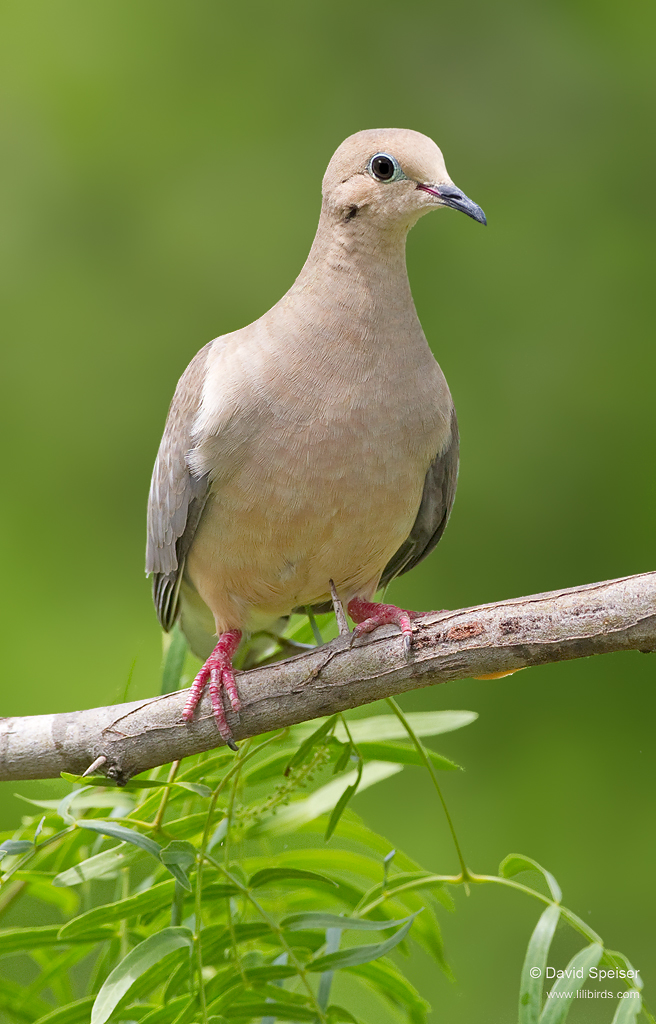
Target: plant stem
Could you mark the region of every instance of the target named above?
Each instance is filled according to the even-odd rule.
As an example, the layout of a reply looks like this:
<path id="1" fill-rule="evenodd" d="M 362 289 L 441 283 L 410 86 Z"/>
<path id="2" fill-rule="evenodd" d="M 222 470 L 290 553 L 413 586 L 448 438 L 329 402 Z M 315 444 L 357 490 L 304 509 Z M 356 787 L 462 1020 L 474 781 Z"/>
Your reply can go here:
<path id="1" fill-rule="evenodd" d="M 231 830 L 234 816 L 234 808 L 242 763 L 240 756 L 239 768 L 234 775 L 227 812 L 227 826 L 223 851 L 225 868 L 229 871 L 232 834 Z M 237 943 L 231 897 L 228 897 L 227 904 L 228 925 L 231 937 L 235 962 L 245 986 L 248 984 Z M 251 741 L 247 742 L 241 749 L 246 753 Z"/>
<path id="2" fill-rule="evenodd" d="M 166 786 L 163 793 L 159 806 L 151 827 L 156 831 L 160 830 L 164 815 L 168 802 L 170 794 L 170 786 Z M 169 784 L 173 782 L 179 768 L 180 760 L 176 760 L 172 762 L 167 781 Z"/>
<path id="3" fill-rule="evenodd" d="M 434 767 L 423 744 L 410 725 L 405 715 L 393 697 L 389 697 L 385 700 L 404 727 L 421 757 L 431 777 L 441 803 L 454 844 L 461 869 L 461 881 L 465 883 L 469 880 L 470 874 L 464 859 L 453 823 L 441 790 Z"/>
<path id="4" fill-rule="evenodd" d="M 327 1024 L 327 1017 L 319 1004 L 308 979 L 306 971 L 287 941 L 281 928 L 270 916 L 259 903 L 248 888 L 244 885 L 227 869 L 208 854 L 205 854 L 205 859 L 214 865 L 218 870 L 222 871 L 228 880 L 246 897 L 270 928 L 277 936 L 280 943 L 287 953 L 308 993 L 314 1009 L 321 1023 Z"/>
<path id="5" fill-rule="evenodd" d="M 310 606 L 306 606 L 305 610 L 310 624 L 315 641 L 317 646 L 322 646 L 323 642 L 324 642 L 313 612 Z"/>

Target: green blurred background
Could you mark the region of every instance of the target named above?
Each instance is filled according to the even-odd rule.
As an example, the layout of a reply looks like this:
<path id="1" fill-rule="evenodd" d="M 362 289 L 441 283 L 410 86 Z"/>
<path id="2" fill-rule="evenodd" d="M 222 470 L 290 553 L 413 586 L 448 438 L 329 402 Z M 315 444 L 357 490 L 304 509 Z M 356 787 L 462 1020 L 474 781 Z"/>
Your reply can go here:
<path id="1" fill-rule="evenodd" d="M 208 339 L 257 319 L 288 288 L 304 261 L 318 219 L 321 173 L 342 138 L 365 127 L 410 126 L 437 139 L 452 177 L 488 213 L 488 230 L 450 212 L 424 219 L 409 238 L 409 271 L 419 314 L 454 393 L 462 432 L 462 470 L 454 515 L 437 552 L 389 593 L 412 607 L 457 607 L 654 569 L 655 354 L 653 340 L 654 10 L 638 2 L 410 2 L 260 3 L 15 0 L 1 6 L 2 177 L 0 254 L 4 334 L 2 362 L 2 714 L 23 715 L 88 707 L 122 700 L 129 675 L 131 699 L 158 692 L 161 640 L 142 569 L 148 480 L 172 390 L 187 361 Z M 444 786 L 470 867 L 489 872 L 511 850 L 532 855 L 557 874 L 569 905 L 655 982 L 654 657 L 629 653 L 529 670 L 498 682 L 464 681 L 406 696 L 405 709 L 466 708 L 480 712 L 477 724 L 443 739 L 438 748 L 468 768 L 445 779 Z M 435 1022 L 514 1022 L 521 958 L 539 908 L 508 893 L 475 891 L 442 923 L 458 983 L 451 986 L 426 961 L 411 962 L 409 973 L 433 1004 Z M 409 769 L 355 802 L 370 823 L 434 871 L 455 870 L 455 859 L 429 783 L 418 770 Z M 2 828 L 21 818 L 15 784 L 0 787 Z M 573 1007 L 571 1020 L 597 1022 L 611 1017 L 598 1003 Z M 21 792 L 48 796 L 59 783 L 24 783 Z"/>

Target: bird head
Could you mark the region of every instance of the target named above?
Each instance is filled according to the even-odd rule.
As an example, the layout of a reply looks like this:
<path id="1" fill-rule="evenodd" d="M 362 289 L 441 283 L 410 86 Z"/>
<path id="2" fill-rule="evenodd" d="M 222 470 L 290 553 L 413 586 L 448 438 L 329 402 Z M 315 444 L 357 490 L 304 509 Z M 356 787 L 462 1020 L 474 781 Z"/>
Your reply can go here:
<path id="1" fill-rule="evenodd" d="M 407 230 L 423 215 L 433 209 L 445 207 L 461 211 L 485 226 L 486 220 L 483 210 L 454 185 L 447 172 L 441 151 L 431 139 L 418 132 L 402 129 L 375 129 L 358 132 L 345 140 L 332 157 L 323 180 L 324 207 L 331 216 L 343 222 L 365 220 L 381 229 L 392 228 Z"/>

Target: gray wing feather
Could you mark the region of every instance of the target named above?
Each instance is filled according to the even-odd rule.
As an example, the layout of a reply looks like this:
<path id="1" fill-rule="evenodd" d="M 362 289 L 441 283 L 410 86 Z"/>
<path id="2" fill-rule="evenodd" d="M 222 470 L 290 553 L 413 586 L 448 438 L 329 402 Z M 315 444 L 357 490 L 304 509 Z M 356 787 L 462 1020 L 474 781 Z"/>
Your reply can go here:
<path id="1" fill-rule="evenodd" d="M 197 476 L 190 472 L 186 457 L 193 446 L 193 426 L 200 406 L 206 363 L 211 342 L 198 352 L 181 377 L 172 400 L 152 476 L 148 505 L 148 518 L 146 564 L 146 575 L 153 574 L 153 598 L 161 625 L 167 631 L 172 627 L 178 612 L 178 595 L 186 556 L 190 547 L 208 496 L 208 475 Z"/>
<path id="2" fill-rule="evenodd" d="M 379 584 L 384 587 L 394 578 L 410 570 L 428 555 L 434 549 L 444 532 L 455 496 L 459 459 L 459 435 L 455 409 L 452 413 L 450 438 L 444 450 L 437 455 L 427 473 L 418 514 L 409 536 L 385 567 Z"/>

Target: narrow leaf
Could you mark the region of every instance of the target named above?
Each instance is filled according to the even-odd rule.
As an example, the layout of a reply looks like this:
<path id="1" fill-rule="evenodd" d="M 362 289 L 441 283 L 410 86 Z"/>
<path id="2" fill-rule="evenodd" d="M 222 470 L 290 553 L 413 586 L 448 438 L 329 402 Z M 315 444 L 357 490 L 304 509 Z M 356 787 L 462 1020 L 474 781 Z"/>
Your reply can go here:
<path id="1" fill-rule="evenodd" d="M 249 1021 L 257 1017 L 270 1016 L 288 1022 L 294 1022 L 316 1021 L 316 1011 L 310 1007 L 279 1001 L 268 1000 L 260 1002 L 235 1003 L 223 1009 L 222 1013 L 227 1021 L 242 1020 Z"/>
<path id="2" fill-rule="evenodd" d="M 50 946 L 58 942 L 59 925 L 44 925 L 32 927 L 3 929 L 0 933 L 0 955 L 36 948 Z"/>
<path id="3" fill-rule="evenodd" d="M 31 841 L 23 840 L 5 840 L 0 846 L 0 860 L 5 856 L 12 856 L 21 854 L 29 851 L 33 848 L 33 844 Z"/>
<path id="4" fill-rule="evenodd" d="M 191 891 L 191 883 L 177 861 L 177 854 L 172 854 L 171 864 L 163 856 L 163 850 L 159 844 L 135 830 L 103 820 L 84 819 L 77 821 L 77 825 L 99 833 L 131 844 L 147 852 L 160 861 L 174 877 L 187 891 Z"/>
<path id="5" fill-rule="evenodd" d="M 93 1003 L 94 997 L 84 997 L 66 1006 L 48 1013 L 37 1020 L 34 1024 L 88 1024 L 91 1007 Z"/>
<path id="6" fill-rule="evenodd" d="M 321 742 L 337 721 L 337 715 L 334 715 L 327 719 L 303 741 L 296 752 L 289 761 L 283 774 L 288 775 L 291 770 L 301 764 L 305 760 L 312 748 Z"/>
<path id="7" fill-rule="evenodd" d="M 390 761 L 403 764 L 424 766 L 424 762 L 417 750 L 407 744 L 388 742 L 359 742 L 357 748 L 364 760 Z M 426 752 L 434 767 L 439 770 L 462 770 L 460 765 L 426 747 Z"/>
<path id="8" fill-rule="evenodd" d="M 363 762 L 361 759 L 358 764 L 356 776 L 354 783 L 346 788 L 342 794 L 331 812 L 324 837 L 325 843 L 329 840 L 334 832 L 345 809 L 350 801 L 356 794 L 362 777 L 363 767 Z"/>
<path id="9" fill-rule="evenodd" d="M 192 888 L 186 872 L 196 863 L 196 853 L 193 846 L 189 842 L 176 840 L 160 851 L 160 860 L 183 888 L 190 892 Z"/>
<path id="10" fill-rule="evenodd" d="M 349 973 L 363 980 L 396 1006 L 402 1007 L 407 1010 L 412 1024 L 424 1024 L 426 1015 L 430 1008 L 429 1004 L 421 997 L 419 993 L 390 961 L 380 959 L 369 963 L 343 968 Z"/>
<path id="11" fill-rule="evenodd" d="M 331 970 L 321 973 L 317 995 L 317 1000 L 320 1007 L 325 1011 L 328 1005 L 334 975 L 334 971 Z M 341 928 L 326 928 L 326 934 L 325 953 L 328 954 L 338 951 L 340 947 L 342 932 Z"/>
<path id="12" fill-rule="evenodd" d="M 519 1006 L 518 1024 L 538 1024 L 542 1005 L 543 982 L 549 949 L 560 915 L 559 907 L 550 906 L 542 914 L 530 939 L 521 974 Z"/>
<path id="13" fill-rule="evenodd" d="M 161 847 L 151 839 L 143 835 L 136 830 L 117 824 L 102 820 L 85 819 L 76 821 L 78 826 L 133 845 L 149 853 L 157 859 L 160 860 Z"/>
<path id="14" fill-rule="evenodd" d="M 62 926 L 59 931 L 59 941 L 68 941 L 86 933 L 91 929 L 132 917 L 155 912 L 169 907 L 173 899 L 175 882 L 171 879 L 150 887 L 143 891 L 119 901 L 94 908 L 72 919 Z"/>
<path id="15" fill-rule="evenodd" d="M 307 970 L 313 972 L 339 969 L 343 967 L 354 966 L 376 960 L 380 957 L 385 955 L 406 938 L 416 914 L 413 914 L 399 930 L 385 942 L 376 944 L 355 946 L 351 948 L 322 956 L 309 962 L 306 966 Z"/>
<path id="16" fill-rule="evenodd" d="M 125 843 L 119 846 L 91 857 L 74 866 L 59 873 L 53 880 L 53 886 L 73 886 L 92 879 L 106 879 L 116 877 L 121 869 L 132 864 L 142 856 L 142 851 Z"/>
<path id="17" fill-rule="evenodd" d="M 633 989 L 627 991 L 620 999 L 615 1013 L 612 1020 L 611 1024 L 635 1024 L 638 1016 L 642 1008 L 642 998 L 637 990 Z"/>
<path id="18" fill-rule="evenodd" d="M 352 747 L 350 742 L 342 744 L 342 750 L 336 762 L 333 770 L 333 774 L 338 774 L 346 768 L 351 757 L 352 751 Z M 386 758 L 382 758 L 379 760 L 386 760 Z M 372 760 L 372 757 L 367 758 Z"/>
<path id="19" fill-rule="evenodd" d="M 237 895 L 240 891 L 237 887 L 229 883 L 216 882 L 203 885 L 203 899 L 218 898 L 222 898 Z"/>
<path id="20" fill-rule="evenodd" d="M 105 1024 L 122 998 L 129 990 L 137 979 L 149 969 L 175 950 L 186 947 L 191 951 L 193 944 L 193 935 L 189 929 L 181 927 L 169 927 L 151 935 L 132 950 L 117 966 L 111 973 L 101 988 L 94 1002 L 91 1017 L 91 1024 Z"/>
<path id="21" fill-rule="evenodd" d="M 305 912 L 290 915 L 281 922 L 281 927 L 291 931 L 298 930 L 325 930 L 331 928 L 338 928 L 342 930 L 381 931 L 400 926 L 412 921 L 416 914 L 397 920 L 372 920 L 342 916 L 329 913 L 317 912 Z"/>
<path id="22" fill-rule="evenodd" d="M 572 1003 L 571 995 L 581 989 L 588 977 L 590 969 L 597 965 L 603 953 L 603 947 L 597 943 L 591 943 L 572 958 L 565 969 L 565 977 L 557 979 L 548 995 L 542 1014 L 539 1019 L 540 1024 L 561 1024 L 566 1018 Z M 579 972 L 582 977 L 576 977 Z"/>
<path id="23" fill-rule="evenodd" d="M 327 1009 L 327 1013 L 329 1024 L 359 1024 L 358 1020 L 346 1009 L 336 1004 L 332 1004 Z"/>
<path id="24" fill-rule="evenodd" d="M 271 882 L 277 882 L 288 879 L 302 879 L 318 881 L 335 887 L 339 884 L 334 880 L 324 875 L 313 871 L 288 867 L 274 867 L 259 871 L 252 876 L 248 883 L 248 887 L 252 889 L 268 884 Z"/>
<path id="25" fill-rule="evenodd" d="M 501 863 L 499 867 L 499 873 L 502 877 L 509 878 L 524 871 L 535 871 L 542 875 L 546 882 L 553 900 L 557 903 L 560 903 L 562 896 L 562 892 L 554 876 L 537 862 L 531 858 L 518 854 L 509 854 Z"/>
<path id="26" fill-rule="evenodd" d="M 178 623 L 177 622 L 169 634 L 170 638 L 163 668 L 161 688 L 161 694 L 167 694 L 172 693 L 181 688 L 181 678 L 187 651 L 187 641 Z"/>
<path id="27" fill-rule="evenodd" d="M 205 785 L 201 784 L 183 781 L 180 781 L 172 784 L 173 788 L 178 788 L 190 791 L 201 797 L 206 799 L 212 796 L 212 792 L 211 788 Z"/>
<path id="28" fill-rule="evenodd" d="M 466 711 L 409 712 L 406 717 L 416 735 L 421 737 L 437 735 L 457 730 L 475 721 L 478 716 L 475 712 Z M 401 722 L 393 715 L 380 715 L 362 719 L 349 720 L 349 729 L 356 744 L 367 741 L 374 742 L 398 739 L 407 739 L 407 734 Z M 348 739 L 343 724 L 339 723 L 335 732 L 336 737 L 343 742 Z"/>

